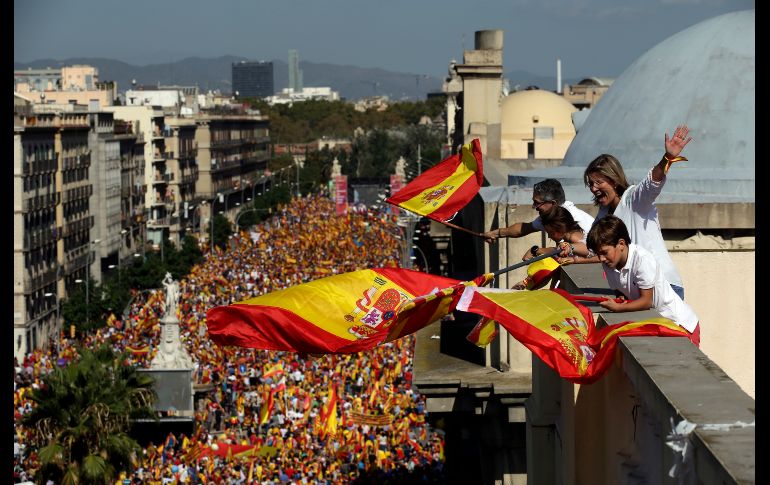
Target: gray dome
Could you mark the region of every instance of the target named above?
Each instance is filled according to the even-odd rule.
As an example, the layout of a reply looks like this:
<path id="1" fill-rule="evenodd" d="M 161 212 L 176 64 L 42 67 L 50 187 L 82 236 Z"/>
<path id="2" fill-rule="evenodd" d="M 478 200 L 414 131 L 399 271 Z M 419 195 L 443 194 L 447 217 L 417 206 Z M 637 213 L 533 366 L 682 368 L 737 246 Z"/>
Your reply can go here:
<path id="1" fill-rule="evenodd" d="M 754 201 L 755 159 L 755 10 L 747 10 L 725 14 L 699 23 L 666 39 L 641 56 L 615 81 L 588 116 L 568 149 L 561 167 L 518 173 L 511 181 L 527 186 L 548 176 L 560 179 L 563 184 L 583 187 L 581 199 L 590 200 L 590 194 L 582 185 L 582 172 L 589 162 L 602 153 L 612 154 L 620 160 L 631 183 L 640 180 L 663 154 L 663 132 L 671 133 L 678 124 L 687 123 L 693 139 L 682 152 L 690 161 L 677 164 L 669 173 L 669 179 L 659 201 Z"/>

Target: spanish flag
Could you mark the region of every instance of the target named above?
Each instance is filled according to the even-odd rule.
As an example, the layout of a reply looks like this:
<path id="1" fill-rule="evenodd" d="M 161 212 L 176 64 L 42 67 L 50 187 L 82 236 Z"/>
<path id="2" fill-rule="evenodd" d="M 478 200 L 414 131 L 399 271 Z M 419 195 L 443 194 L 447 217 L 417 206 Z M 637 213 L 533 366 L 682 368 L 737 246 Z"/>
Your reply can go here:
<path id="1" fill-rule="evenodd" d="M 415 331 L 434 321 L 426 318 L 439 318 L 455 308 L 451 302 L 457 300 L 464 283 L 448 278 L 400 268 L 376 268 L 335 275 L 256 297 L 234 304 L 210 309 L 207 314 L 207 325 L 210 338 L 217 344 L 269 350 L 293 351 L 312 354 L 335 353 L 354 353 L 373 348 L 381 343 L 399 338 Z M 426 297 L 417 299 L 417 303 L 407 305 L 402 317 L 401 308 L 404 303 L 432 293 L 438 289 L 456 287 L 440 299 Z M 425 304 L 434 300 L 435 308 Z"/>
<path id="2" fill-rule="evenodd" d="M 552 257 L 548 257 L 530 264 L 528 265 L 527 269 L 526 288 L 529 290 L 538 289 L 544 286 L 548 281 L 555 270 L 559 268 L 560 264 Z"/>
<path id="3" fill-rule="evenodd" d="M 268 391 L 262 404 L 259 415 L 259 425 L 264 425 L 269 419 L 274 406 L 274 393 L 269 391 Z"/>
<path id="4" fill-rule="evenodd" d="M 390 197 L 386 201 L 416 214 L 429 217 L 440 222 L 446 221 L 467 204 L 478 192 L 483 182 L 483 171 L 482 156 L 479 139 L 475 139 L 470 143 L 462 146 L 461 153 L 450 156 L 417 177 Z"/>
<path id="5" fill-rule="evenodd" d="M 322 440 L 328 436 L 333 436 L 336 434 L 337 426 L 337 412 L 336 408 L 338 400 L 336 390 L 332 383 L 329 390 L 329 396 L 318 417 L 320 425 L 319 428 L 319 435 Z"/>
<path id="6" fill-rule="evenodd" d="M 591 310 L 575 301 L 570 294 L 559 289 L 526 291 L 469 287 L 465 289 L 457 305 L 457 309 L 478 314 L 496 321 L 563 378 L 575 383 L 584 384 L 596 381 L 607 371 L 613 358 L 617 337 L 631 335 L 664 336 L 687 336 L 686 331 L 668 319 L 660 318 L 639 322 L 627 322 L 596 331 Z"/>
<path id="7" fill-rule="evenodd" d="M 482 317 L 466 338 L 470 342 L 479 347 L 483 348 L 490 344 L 498 336 L 499 331 L 494 320 L 488 318 Z"/>
<path id="8" fill-rule="evenodd" d="M 272 366 L 266 366 L 265 370 L 261 378 L 271 378 L 279 375 L 284 373 L 283 364 L 279 362 Z"/>

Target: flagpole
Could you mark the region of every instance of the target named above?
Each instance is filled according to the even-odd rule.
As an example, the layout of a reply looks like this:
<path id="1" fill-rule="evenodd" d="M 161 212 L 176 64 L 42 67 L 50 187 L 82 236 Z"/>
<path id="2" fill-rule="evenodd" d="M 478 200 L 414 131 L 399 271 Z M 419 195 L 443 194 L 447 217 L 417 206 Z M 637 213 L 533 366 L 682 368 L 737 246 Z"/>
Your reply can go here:
<path id="1" fill-rule="evenodd" d="M 561 248 L 557 248 L 552 251 L 548 253 L 537 256 L 527 260 L 501 269 L 494 272 L 492 276 L 496 276 L 524 266 L 526 266 L 537 261 L 545 259 L 549 257 L 555 256 L 561 252 Z"/>
<path id="2" fill-rule="evenodd" d="M 447 226 L 470 234 L 478 237 L 482 237 L 484 236 L 480 233 L 461 227 L 456 225 L 449 222 L 437 220 L 437 222 L 439 222 Z"/>

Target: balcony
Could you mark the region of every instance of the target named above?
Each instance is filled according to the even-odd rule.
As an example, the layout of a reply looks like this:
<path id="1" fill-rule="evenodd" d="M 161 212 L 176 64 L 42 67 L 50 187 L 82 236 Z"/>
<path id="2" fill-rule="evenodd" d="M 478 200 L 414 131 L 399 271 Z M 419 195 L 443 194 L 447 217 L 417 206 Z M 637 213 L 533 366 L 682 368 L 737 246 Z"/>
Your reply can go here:
<path id="1" fill-rule="evenodd" d="M 241 165 L 241 157 L 233 160 L 223 160 L 217 159 L 216 165 L 212 160 L 211 169 L 212 172 L 221 172 L 233 169 L 234 168 L 239 168 Z"/>
<path id="2" fill-rule="evenodd" d="M 71 274 L 86 266 L 88 259 L 88 252 L 74 258 L 68 258 L 64 265 L 64 269 L 66 274 Z"/>
<path id="3" fill-rule="evenodd" d="M 183 172 L 181 179 L 181 183 L 184 184 L 193 184 L 197 181 L 198 177 L 198 170 L 197 168 L 189 172 Z"/>
<path id="4" fill-rule="evenodd" d="M 211 140 L 211 148 L 218 148 L 233 147 L 244 144 L 244 139 L 222 139 L 220 140 Z"/>
<path id="5" fill-rule="evenodd" d="M 71 202 L 82 199 L 89 198 L 93 193 L 93 187 L 90 183 L 89 185 L 85 185 L 71 189 L 68 189 L 63 192 L 62 198 L 62 202 L 65 203 Z"/>
<path id="6" fill-rule="evenodd" d="M 42 228 L 34 230 L 29 230 L 25 232 L 24 237 L 23 250 L 28 251 L 36 249 L 44 245 L 53 243 L 60 239 L 62 234 L 61 228 L 53 227 L 48 228 Z"/>
<path id="7" fill-rule="evenodd" d="M 165 197 L 157 196 L 151 204 L 153 206 L 162 206 L 173 205 L 174 203 L 174 199 L 170 197 Z"/>
<path id="8" fill-rule="evenodd" d="M 39 274 L 33 277 L 29 276 L 28 274 L 24 276 L 24 293 L 29 294 L 39 290 L 42 288 L 55 282 L 57 278 L 57 271 L 56 267 L 52 267 L 45 270 Z"/>
<path id="9" fill-rule="evenodd" d="M 165 217 L 159 218 L 148 221 L 148 227 L 166 227 L 178 225 L 180 220 L 178 216 L 167 216 Z"/>
<path id="10" fill-rule="evenodd" d="M 23 163 L 23 175 L 32 175 L 44 173 L 49 172 L 55 172 L 58 167 L 57 161 L 54 157 L 54 159 L 47 159 Z"/>
<path id="11" fill-rule="evenodd" d="M 61 196 L 57 191 L 56 193 L 33 196 L 22 200 L 22 210 L 25 212 L 31 212 L 49 208 L 53 208 L 61 202 Z"/>
<path id="12" fill-rule="evenodd" d="M 63 234 L 64 237 L 67 237 L 89 229 L 94 226 L 94 216 L 86 216 L 86 217 L 73 221 L 69 222 L 65 222 Z"/>

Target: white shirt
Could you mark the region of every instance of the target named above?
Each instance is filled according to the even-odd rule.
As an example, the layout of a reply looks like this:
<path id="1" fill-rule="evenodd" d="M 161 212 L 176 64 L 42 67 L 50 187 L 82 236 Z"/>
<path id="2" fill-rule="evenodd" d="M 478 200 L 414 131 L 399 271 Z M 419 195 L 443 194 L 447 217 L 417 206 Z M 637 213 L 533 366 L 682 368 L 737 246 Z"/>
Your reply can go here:
<path id="1" fill-rule="evenodd" d="M 656 182 L 652 179 L 652 168 L 639 184 L 629 186 L 624 192 L 618 205 L 613 214 L 623 221 L 627 228 L 632 242 L 644 248 L 654 255 L 656 261 L 661 267 L 664 276 L 668 282 L 683 288 L 682 280 L 669 254 L 662 236 L 655 200 L 661 191 L 666 179 Z M 601 206 L 597 214 L 596 221 L 608 215 L 609 206 Z"/>
<path id="2" fill-rule="evenodd" d="M 583 230 L 583 241 L 586 238 L 588 233 L 594 222 L 594 218 L 589 214 L 578 208 L 570 201 L 566 201 L 560 206 L 568 211 Z M 539 216 L 531 222 L 532 227 L 543 232 L 544 229 L 541 218 Z"/>
<path id="3" fill-rule="evenodd" d="M 621 292 L 629 299 L 634 300 L 640 298 L 640 289 L 653 289 L 653 295 L 652 308 L 666 318 L 670 319 L 692 333 L 698 323 L 698 318 L 690 306 L 685 303 L 674 291 L 664 276 L 660 266 L 653 255 L 644 248 L 632 242 L 628 247 L 628 257 L 624 267 L 619 270 L 609 268 L 606 264 L 602 264 L 610 287 Z"/>

